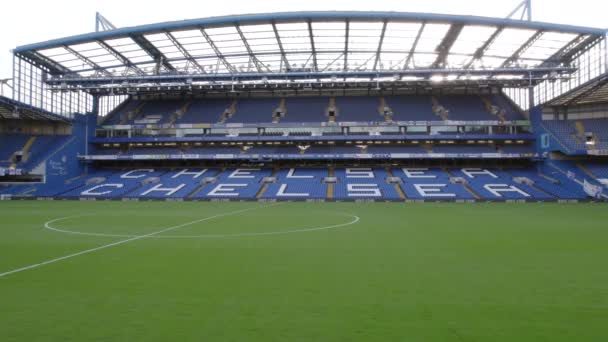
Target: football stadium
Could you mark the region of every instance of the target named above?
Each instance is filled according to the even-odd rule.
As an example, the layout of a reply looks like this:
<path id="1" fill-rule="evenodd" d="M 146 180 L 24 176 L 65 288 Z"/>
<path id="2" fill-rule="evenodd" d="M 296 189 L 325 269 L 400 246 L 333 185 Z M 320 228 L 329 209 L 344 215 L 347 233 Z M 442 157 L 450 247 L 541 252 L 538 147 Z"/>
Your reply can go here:
<path id="1" fill-rule="evenodd" d="M 608 307 L 608 209 L 608 30 L 532 20 L 530 1 L 526 0 L 507 18 L 404 12 L 320 11 L 233 15 L 118 27 L 98 13 L 95 31 L 13 48 L 12 78 L 0 82 L 0 334 L 5 341 L 604 341 Z"/>

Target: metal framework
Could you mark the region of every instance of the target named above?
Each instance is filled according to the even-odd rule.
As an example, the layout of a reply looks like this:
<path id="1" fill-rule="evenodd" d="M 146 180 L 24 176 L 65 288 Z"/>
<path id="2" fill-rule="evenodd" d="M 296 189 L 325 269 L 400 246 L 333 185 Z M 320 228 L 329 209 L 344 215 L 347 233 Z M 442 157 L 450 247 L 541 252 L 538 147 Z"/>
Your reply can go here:
<path id="1" fill-rule="evenodd" d="M 537 104 L 560 95 L 561 89 L 542 95 L 553 84 L 573 83 L 571 89 L 605 72 L 608 58 L 606 51 L 606 31 L 601 29 L 535 22 L 531 20 L 530 0 L 524 0 L 509 17 L 513 17 L 521 10 L 523 20 L 417 13 L 377 12 L 301 12 L 243 15 L 179 21 L 117 29 L 99 13 L 96 17 L 96 32 L 18 47 L 14 50 L 15 70 L 13 97 L 58 113 L 91 110 L 97 101 L 89 96 L 125 95 L 170 89 L 205 90 L 227 87 L 231 89 L 250 89 L 270 87 L 278 89 L 326 87 L 380 87 L 473 85 L 505 87 L 527 92 L 530 86 L 535 87 L 533 102 Z"/>

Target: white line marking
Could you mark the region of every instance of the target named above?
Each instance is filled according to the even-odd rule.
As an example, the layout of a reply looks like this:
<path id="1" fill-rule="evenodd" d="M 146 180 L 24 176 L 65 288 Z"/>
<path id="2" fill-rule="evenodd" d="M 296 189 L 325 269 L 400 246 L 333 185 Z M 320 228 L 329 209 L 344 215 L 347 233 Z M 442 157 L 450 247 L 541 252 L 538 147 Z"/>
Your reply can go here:
<path id="1" fill-rule="evenodd" d="M 187 235 L 160 235 L 150 236 L 147 238 L 164 239 L 182 239 L 186 238 L 190 239 L 203 238 L 219 238 L 242 237 L 268 236 L 273 235 L 282 235 L 287 234 L 327 230 L 353 225 L 360 221 L 360 217 L 350 214 L 340 214 L 338 215 L 351 218 L 354 220 L 347 222 L 334 225 L 318 227 L 293 229 L 282 231 L 270 232 L 248 233 L 220 234 Z M 75 235 L 105 237 L 111 237 L 132 238 L 139 237 L 139 235 L 116 234 L 92 233 L 67 230 L 56 228 L 51 226 L 52 223 L 73 218 L 88 216 L 89 215 L 80 215 L 56 219 L 49 221 L 44 224 L 45 228 L 56 232 Z"/>
<path id="2" fill-rule="evenodd" d="M 166 228 L 159 231 L 139 236 L 136 236 L 128 239 L 115 242 L 105 245 L 57 258 L 45 261 L 2 273 L 0 273 L 0 278 L 13 274 L 55 263 L 68 259 L 108 248 L 125 244 L 134 241 L 154 236 L 166 232 L 171 231 L 194 224 L 218 218 L 237 214 L 261 208 L 266 208 L 277 205 L 279 203 L 267 206 L 259 206 L 216 215 L 200 219 L 186 223 Z"/>

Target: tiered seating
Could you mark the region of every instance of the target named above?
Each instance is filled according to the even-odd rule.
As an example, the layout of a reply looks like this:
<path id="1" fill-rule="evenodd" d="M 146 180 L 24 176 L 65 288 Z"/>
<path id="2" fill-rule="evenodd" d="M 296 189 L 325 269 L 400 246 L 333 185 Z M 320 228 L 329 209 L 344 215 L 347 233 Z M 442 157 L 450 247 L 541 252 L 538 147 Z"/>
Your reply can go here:
<path id="1" fill-rule="evenodd" d="M 63 135 L 40 135 L 36 136 L 15 134 L 5 135 L 0 136 L 0 167 L 9 167 L 12 163 L 11 158 L 14 153 L 26 149 L 23 161 L 16 163 L 16 167 L 22 169 L 29 170 L 44 161 L 49 155 L 69 140 L 71 136 Z"/>
<path id="2" fill-rule="evenodd" d="M 583 139 L 579 136 L 574 121 L 566 120 L 550 120 L 548 121 L 543 121 L 543 125 L 558 139 L 564 144 L 566 148 L 570 150 L 569 152 L 586 151 L 586 146 Z"/>
<path id="3" fill-rule="evenodd" d="M 225 122 L 228 123 L 269 123 L 273 121 L 273 112 L 279 105 L 279 101 L 276 99 L 245 99 L 237 101 L 236 113 Z"/>
<path id="4" fill-rule="evenodd" d="M 449 111 L 449 119 L 455 121 L 477 121 L 496 120 L 496 117 L 492 116 L 487 110 L 483 102 L 479 96 L 453 95 L 439 97 L 439 103 Z"/>
<path id="5" fill-rule="evenodd" d="M 590 162 L 584 164 L 585 167 L 596 177 L 600 179 L 608 179 L 608 163 Z"/>
<path id="6" fill-rule="evenodd" d="M 391 96 L 385 97 L 386 105 L 393 111 L 393 121 L 438 121 L 437 117 L 432 110 L 432 104 L 430 96 Z"/>
<path id="7" fill-rule="evenodd" d="M 339 113 L 336 121 L 349 122 L 362 122 L 381 121 L 385 121 L 385 117 L 380 115 L 378 110 L 380 103 L 377 97 L 340 97 L 336 98 L 336 103 Z"/>
<path id="8" fill-rule="evenodd" d="M 217 182 L 208 185 L 200 191 L 193 195 L 193 198 L 218 199 L 254 199 L 263 185 L 261 182 L 262 179 L 271 175 L 272 171 L 268 169 L 228 169 L 221 173 L 217 178 Z"/>
<path id="9" fill-rule="evenodd" d="M 594 149 L 601 149 L 605 150 L 608 149 L 608 119 L 590 119 L 586 120 L 580 120 L 582 123 L 586 132 L 591 132 L 596 140 L 595 144 Z"/>
<path id="10" fill-rule="evenodd" d="M 328 168 L 308 168 L 280 169 L 276 174 L 277 181 L 265 187 L 261 178 L 271 176 L 273 172 L 269 169 L 229 169 L 222 172 L 218 169 L 198 169 L 153 170 L 147 169 L 115 170 L 94 170 L 87 175 L 68 182 L 56 180 L 50 183 L 0 187 L 0 194 L 71 198 L 85 197 L 102 199 L 121 198 L 175 199 L 191 197 L 195 199 L 234 199 L 247 200 L 256 199 L 258 195 L 263 199 L 325 199 L 328 194 L 328 185 L 322 182 L 329 174 Z M 339 168 L 334 171 L 339 183 L 333 185 L 333 199 L 340 200 L 371 199 L 380 200 L 418 199 L 423 200 L 466 200 L 478 198 L 489 200 L 517 200 L 588 199 L 581 185 L 570 179 L 562 171 L 547 169 L 542 175 L 533 168 L 501 170 L 465 168 L 446 171 L 441 169 L 395 168 L 391 170 L 392 177 L 401 178 L 402 184 L 396 185 L 387 182 L 388 172 L 381 168 Z M 515 181 L 515 177 L 523 177 L 533 181 L 532 185 L 521 184 Z M 467 185 L 451 182 L 451 177 L 462 177 Z M 204 184 L 206 177 L 216 177 L 215 182 Z"/>
<path id="11" fill-rule="evenodd" d="M 280 170 L 276 176 L 278 182 L 269 184 L 262 197 L 266 199 L 322 199 L 326 198 L 327 189 L 327 185 L 323 183 L 323 179 L 328 176 L 328 169 L 319 169 L 299 168 L 297 169 L 286 169 Z"/>
<path id="12" fill-rule="evenodd" d="M 227 99 L 202 99 L 192 101 L 186 112 L 181 117 L 177 119 L 176 124 L 213 123 L 218 122 L 220 117 L 231 104 L 232 101 Z"/>
<path id="13" fill-rule="evenodd" d="M 513 105 L 507 98 L 501 95 L 491 95 L 491 102 L 496 106 L 503 110 L 504 110 L 504 116 L 505 120 L 510 121 L 524 120 L 526 119 L 521 112 L 516 108 Z"/>
<path id="14" fill-rule="evenodd" d="M 10 160 L 14 153 L 21 150 L 30 137 L 29 135 L 17 134 L 8 134 L 4 135 L 0 135 L 0 165 L 1 167 L 3 162 L 6 166 L 10 165 Z"/>
<path id="15" fill-rule="evenodd" d="M 64 197 L 80 197 L 103 198 L 110 198 L 133 197 L 133 192 L 143 186 L 142 182 L 147 179 L 160 177 L 166 171 L 159 171 L 152 169 L 135 169 L 131 170 L 125 170 L 115 171 L 110 174 L 98 173 L 92 173 L 85 179 L 80 182 L 85 185 L 90 179 L 102 177 L 106 180 L 97 184 L 91 184 L 75 188 L 63 194 Z"/>
<path id="16" fill-rule="evenodd" d="M 490 200 L 505 199 L 509 200 L 516 199 L 553 199 L 553 197 L 528 185 L 515 183 L 509 174 L 496 169 L 479 169 L 471 168 L 469 169 L 455 169 L 450 172 L 456 176 L 464 178 L 469 186 L 479 195 L 483 198 Z"/>
<path id="17" fill-rule="evenodd" d="M 462 184 L 452 184 L 450 181 L 450 175 L 441 169 L 434 168 L 430 169 L 422 168 L 397 168 L 392 170 L 393 176 L 400 177 L 403 181 L 402 188 L 407 198 L 412 199 L 430 200 L 439 199 L 474 199 L 475 197 L 470 193 L 466 189 Z"/>
<path id="18" fill-rule="evenodd" d="M 274 112 L 281 105 L 281 98 L 247 98 L 245 99 L 201 99 L 166 100 L 130 100 L 105 118 L 103 125 L 134 124 L 143 121 L 160 124 L 172 123 L 179 124 L 214 123 L 220 122 L 231 123 L 262 123 L 267 124 L 274 121 Z M 385 106 L 393 110 L 393 121 L 438 121 L 443 120 L 433 110 L 433 101 L 430 95 L 400 95 L 385 97 Z M 336 121 L 349 122 L 369 122 L 386 121 L 380 109 L 381 100 L 377 97 L 363 96 L 342 96 L 334 98 L 337 111 Z M 314 123 L 330 121 L 326 114 L 330 101 L 330 97 L 285 97 L 286 115 L 279 120 L 283 123 Z M 447 95 L 436 98 L 438 103 L 449 111 L 449 120 L 462 121 L 494 121 L 498 118 L 490 113 L 481 97 L 476 95 Z M 505 120 L 519 120 L 524 119 L 519 111 L 513 107 L 511 103 L 501 95 L 493 95 L 490 99 L 491 104 L 503 109 Z M 222 115 L 234 103 L 236 104 L 234 113 L 223 122 Z M 187 109 L 184 113 L 172 120 L 174 114 L 181 109 Z M 127 120 L 128 113 L 136 113 L 133 117 Z"/>
<path id="19" fill-rule="evenodd" d="M 329 98 L 325 97 L 295 97 L 286 99 L 286 113 L 285 117 L 281 118 L 281 122 L 286 123 L 300 123 L 323 122 L 327 122 L 328 118 L 326 115 L 326 111 L 329 104 Z"/>
<path id="20" fill-rule="evenodd" d="M 384 169 L 374 168 L 354 168 L 352 169 L 335 169 L 335 175 L 338 179 L 338 183 L 335 186 L 334 198 L 339 199 L 357 199 L 398 200 L 400 197 L 393 184 L 389 184 L 386 180 L 388 175 Z"/>
<path id="21" fill-rule="evenodd" d="M 59 148 L 64 144 L 70 140 L 71 136 L 65 135 L 44 135 L 42 136 L 37 136 L 29 151 L 30 151 L 29 156 L 26 161 L 22 164 L 17 164 L 21 167 L 25 169 L 29 169 L 35 167 L 46 159 L 49 155 Z"/>
<path id="22" fill-rule="evenodd" d="M 172 114 L 176 112 L 185 105 L 188 101 L 180 100 L 156 100 L 152 101 L 146 101 L 141 109 L 138 114 L 131 123 L 136 123 L 140 120 L 146 119 L 154 121 L 159 124 L 168 123 Z M 156 119 L 158 116 L 159 120 L 157 122 Z"/>
<path id="23" fill-rule="evenodd" d="M 180 169 L 178 170 L 171 171 L 161 176 L 158 183 L 148 184 L 137 190 L 137 192 L 133 194 L 134 197 L 147 198 L 185 198 L 197 189 L 202 186 L 202 181 L 207 177 L 215 177 L 219 171 L 218 169 Z"/>
<path id="24" fill-rule="evenodd" d="M 129 113 L 134 110 L 139 106 L 141 102 L 137 100 L 127 100 L 127 102 L 122 105 L 118 108 L 110 113 L 104 118 L 103 125 L 119 125 L 124 117 Z"/>
<path id="25" fill-rule="evenodd" d="M 534 182 L 534 186 L 542 190 L 559 199 L 584 199 L 587 197 L 580 185 L 577 184 L 569 180 L 560 181 L 556 179 L 554 181 L 542 176 L 534 169 L 515 169 L 508 172 L 514 177 L 526 177 Z"/>

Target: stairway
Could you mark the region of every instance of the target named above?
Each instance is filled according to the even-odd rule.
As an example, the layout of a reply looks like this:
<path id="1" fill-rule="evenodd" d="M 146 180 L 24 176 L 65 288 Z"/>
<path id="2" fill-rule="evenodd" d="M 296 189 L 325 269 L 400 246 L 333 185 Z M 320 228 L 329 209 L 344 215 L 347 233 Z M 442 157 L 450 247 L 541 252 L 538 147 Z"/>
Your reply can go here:
<path id="1" fill-rule="evenodd" d="M 184 115 L 188 110 L 192 103 L 192 101 L 189 101 L 186 103 L 179 109 L 174 113 L 172 114 L 168 124 L 172 125 Z"/>
<path id="2" fill-rule="evenodd" d="M 484 96 L 480 96 L 480 97 L 484 104 L 486 111 L 493 116 L 496 116 L 500 122 L 502 122 L 506 121 L 505 113 L 504 109 L 503 109 L 498 106 L 494 105 L 491 100 Z"/>
<path id="3" fill-rule="evenodd" d="M 336 99 L 333 97 L 332 96 L 329 100 L 329 105 L 326 111 L 326 116 L 327 114 L 330 123 L 334 123 L 335 121 L 337 115 L 338 117 L 338 110 L 336 106 Z M 334 112 L 334 116 L 329 116 L 329 112 L 332 111 Z"/>
<path id="4" fill-rule="evenodd" d="M 462 184 L 466 191 L 476 198 L 476 200 L 481 200 L 482 197 L 472 189 L 469 185 L 465 183 L 466 184 Z M 454 177 L 454 175 L 447 169 L 443 169 L 450 177 Z"/>
<path id="5" fill-rule="evenodd" d="M 21 151 L 23 156 L 22 161 L 23 163 L 28 161 L 30 153 L 29 153 L 32 146 L 35 142 L 37 137 L 33 136 L 31 136 L 24 145 L 19 151 Z M 17 167 L 17 163 L 13 162 L 10 167 L 14 169 L 15 168 Z"/>
<path id="6" fill-rule="evenodd" d="M 595 180 L 599 179 L 588 169 L 583 165 L 579 163 L 577 163 L 576 166 L 581 170 L 588 176 Z"/>
<path id="7" fill-rule="evenodd" d="M 438 99 L 434 96 L 431 97 L 432 105 L 432 109 L 435 114 L 436 115 L 441 118 L 441 120 L 445 121 L 449 120 L 449 111 L 443 106 L 439 103 Z"/>
<path id="8" fill-rule="evenodd" d="M 236 114 L 237 110 L 237 100 L 234 100 L 231 104 L 222 114 L 220 118 L 219 123 L 222 124 L 226 123 L 226 121 Z"/>
<path id="9" fill-rule="evenodd" d="M 135 119 L 138 116 L 145 105 L 145 102 L 141 102 L 136 108 L 129 112 L 124 115 L 123 116 L 120 121 L 119 125 L 124 125 L 130 121 Z"/>
<path id="10" fill-rule="evenodd" d="M 327 184 L 327 188 L 326 197 L 328 199 L 333 199 L 334 197 L 334 190 L 335 184 L 330 184 Z M 331 167 L 330 165 L 329 170 L 329 174 L 328 172 L 329 177 L 334 177 L 335 173 L 334 167 Z"/>
<path id="11" fill-rule="evenodd" d="M 407 198 L 403 190 L 400 186 L 400 185 L 396 183 L 394 184 L 393 184 L 395 189 L 399 196 L 401 200 L 406 200 Z M 386 167 L 386 170 L 388 177 L 393 177 L 393 175 L 392 171 L 390 167 Z"/>
<path id="12" fill-rule="evenodd" d="M 287 112 L 286 105 L 286 101 L 284 98 L 280 100 L 279 106 L 273 113 L 273 123 L 277 124 L 280 122 L 281 116 L 279 115 L 277 115 L 277 113 L 281 113 L 284 117 L 285 116 Z"/>

